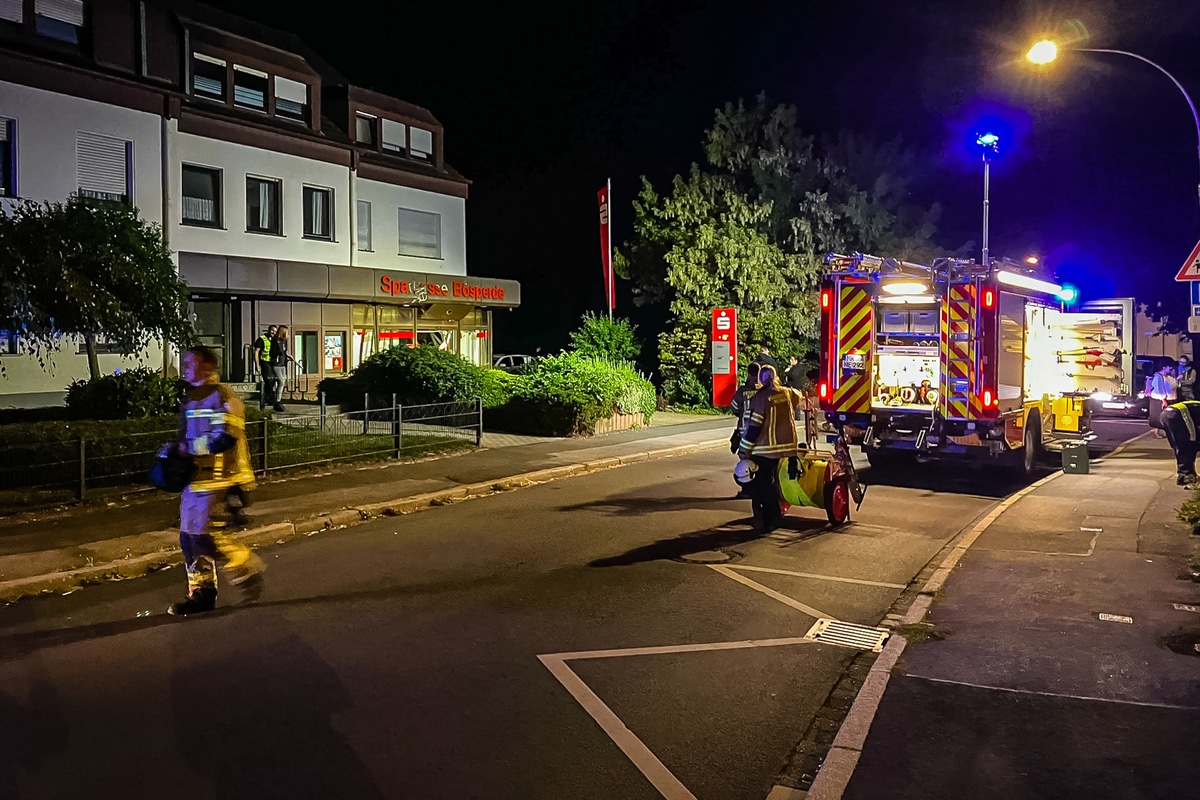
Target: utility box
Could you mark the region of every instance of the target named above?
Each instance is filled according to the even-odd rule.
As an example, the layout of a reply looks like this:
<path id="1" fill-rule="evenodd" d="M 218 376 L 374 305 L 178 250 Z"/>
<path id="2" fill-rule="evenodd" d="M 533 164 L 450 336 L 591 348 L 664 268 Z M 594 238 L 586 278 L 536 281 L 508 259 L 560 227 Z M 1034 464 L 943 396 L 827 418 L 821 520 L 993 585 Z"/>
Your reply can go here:
<path id="1" fill-rule="evenodd" d="M 1090 462 L 1088 448 L 1086 443 L 1076 443 L 1065 446 L 1062 451 L 1062 470 L 1068 474 L 1088 474 Z"/>

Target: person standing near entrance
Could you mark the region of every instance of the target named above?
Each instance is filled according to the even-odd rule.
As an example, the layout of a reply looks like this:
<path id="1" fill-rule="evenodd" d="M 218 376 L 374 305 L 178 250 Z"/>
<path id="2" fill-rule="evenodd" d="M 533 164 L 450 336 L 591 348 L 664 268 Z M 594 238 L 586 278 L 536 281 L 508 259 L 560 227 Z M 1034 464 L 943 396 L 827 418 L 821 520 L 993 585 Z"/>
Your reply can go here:
<path id="1" fill-rule="evenodd" d="M 288 350 L 289 340 L 289 329 L 286 324 L 278 327 L 275 337 L 272 341 L 270 352 L 270 361 L 275 383 L 275 390 L 272 400 L 272 406 L 275 411 L 282 412 L 286 410 L 282 403 L 283 390 L 286 382 L 288 361 L 296 361 L 290 355 Z"/>
<path id="2" fill-rule="evenodd" d="M 260 397 L 260 409 L 265 409 L 268 403 L 274 401 L 276 393 L 274 371 L 272 367 L 271 354 L 273 343 L 277 330 L 277 325 L 269 325 L 264 333 L 255 340 L 253 347 L 254 361 L 256 365 L 261 379 Z"/>
<path id="3" fill-rule="evenodd" d="M 195 474 L 183 492 L 180 507 L 180 544 L 184 556 L 188 585 L 188 597 L 168 607 L 169 614 L 184 616 L 213 610 L 217 597 L 217 565 L 232 574 L 232 582 L 254 597 L 260 592 L 265 563 L 248 548 L 235 542 L 224 533 L 223 514 L 227 493 L 234 489 L 252 487 L 254 480 L 245 432 L 244 405 L 235 392 L 218 380 L 216 353 L 209 348 L 201 346 L 189 349 L 183 356 L 183 376 L 188 386 L 181 408 L 177 437 L 168 447 L 194 461 Z"/>

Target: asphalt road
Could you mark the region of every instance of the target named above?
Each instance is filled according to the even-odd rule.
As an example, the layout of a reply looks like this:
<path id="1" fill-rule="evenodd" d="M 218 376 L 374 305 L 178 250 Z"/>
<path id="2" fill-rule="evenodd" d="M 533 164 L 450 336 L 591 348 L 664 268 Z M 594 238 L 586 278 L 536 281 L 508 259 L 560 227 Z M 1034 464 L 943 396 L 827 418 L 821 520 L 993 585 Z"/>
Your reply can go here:
<path id="1" fill-rule="evenodd" d="M 266 591 L 255 605 L 239 605 L 236 589 L 223 592 L 218 613 L 180 621 L 160 612 L 184 592 L 181 570 L 0 608 L 0 797 L 235 798 L 657 798 L 669 787 L 683 798 L 762 798 L 856 649 L 802 640 L 818 616 L 874 626 L 906 585 L 945 544 L 1013 486 L 955 469 L 880 477 L 851 526 L 831 532 L 820 511 L 793 510 L 782 530 L 758 540 L 749 533 L 748 503 L 731 501 L 730 455 L 715 452 L 631 466 L 370 523 L 262 551 L 270 566 Z M 720 549 L 735 560 L 721 569 L 681 561 L 682 555 Z M 1100 446 L 1142 431 L 1136 424 L 1113 423 Z"/>

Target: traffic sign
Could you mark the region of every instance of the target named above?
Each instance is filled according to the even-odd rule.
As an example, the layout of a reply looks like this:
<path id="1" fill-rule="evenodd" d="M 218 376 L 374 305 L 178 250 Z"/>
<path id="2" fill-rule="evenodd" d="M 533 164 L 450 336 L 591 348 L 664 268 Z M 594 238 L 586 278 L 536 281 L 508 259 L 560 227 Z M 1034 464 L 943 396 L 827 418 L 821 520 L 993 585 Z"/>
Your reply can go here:
<path id="1" fill-rule="evenodd" d="M 1198 242 L 1180 269 L 1175 278 L 1176 281 L 1200 281 L 1200 242 Z"/>
<path id="2" fill-rule="evenodd" d="M 1191 293 L 1191 304 L 1193 307 L 1200 306 L 1200 281 L 1193 281 L 1189 282 Z M 1193 314 L 1197 313 L 1194 309 Z"/>

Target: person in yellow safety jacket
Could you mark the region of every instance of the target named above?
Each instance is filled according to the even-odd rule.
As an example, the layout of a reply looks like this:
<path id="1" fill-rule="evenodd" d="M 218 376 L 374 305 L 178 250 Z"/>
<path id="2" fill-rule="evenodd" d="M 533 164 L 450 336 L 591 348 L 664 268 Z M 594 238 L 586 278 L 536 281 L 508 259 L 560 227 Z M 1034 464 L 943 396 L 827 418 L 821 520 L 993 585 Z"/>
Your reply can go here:
<path id="1" fill-rule="evenodd" d="M 759 388 L 758 381 L 761 365 L 757 362 L 752 362 L 747 369 L 747 376 L 743 385 L 737 388 L 731 402 L 731 410 L 735 418 L 735 428 L 730 439 L 730 452 L 736 455 L 739 448 L 743 432 L 749 420 L 750 412 L 750 400 Z M 738 484 L 739 491 L 734 499 L 748 499 L 750 495 L 746 486 Z"/>
<path id="2" fill-rule="evenodd" d="M 759 373 L 761 388 L 751 399 L 749 420 L 744 429 L 739 448 L 739 456 L 753 460 L 757 467 L 749 486 L 752 503 L 755 529 L 763 533 L 775 529 L 782 517 L 778 483 L 779 459 L 797 457 L 801 448 L 795 422 L 795 410 L 803 400 L 799 392 L 779 385 L 775 367 L 763 364 Z"/>
<path id="3" fill-rule="evenodd" d="M 217 602 L 217 563 L 232 575 L 232 583 L 240 586 L 253 597 L 261 590 L 263 561 L 246 547 L 232 541 L 219 525 L 225 510 L 226 492 L 252 487 L 254 479 L 245 432 L 244 404 L 232 389 L 218 381 L 216 353 L 207 347 L 195 347 L 185 353 L 183 359 L 183 378 L 189 385 L 181 407 L 177 438 L 173 444 L 181 454 L 192 457 L 196 467 L 195 475 L 182 494 L 180 509 L 180 543 L 184 557 L 189 589 L 187 598 L 168 607 L 169 614 L 184 615 L 211 611 Z"/>
<path id="4" fill-rule="evenodd" d="M 1177 485 L 1187 485 L 1197 480 L 1195 465 L 1197 455 L 1200 451 L 1200 438 L 1196 432 L 1200 423 L 1200 400 L 1184 400 L 1167 406 L 1162 412 L 1160 419 L 1176 457 L 1177 465 Z"/>

